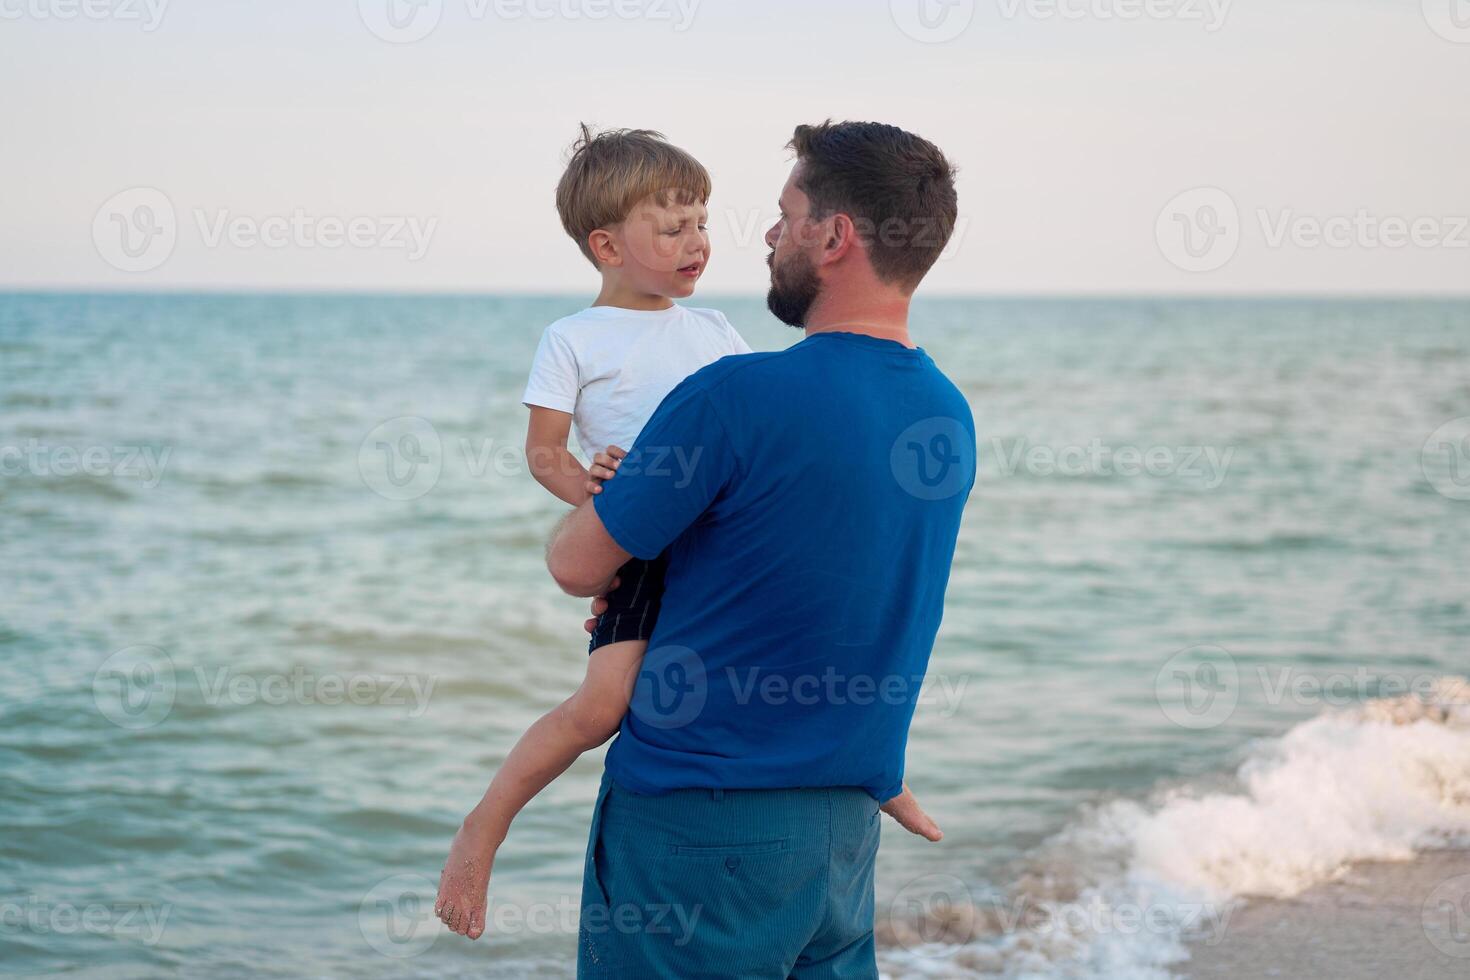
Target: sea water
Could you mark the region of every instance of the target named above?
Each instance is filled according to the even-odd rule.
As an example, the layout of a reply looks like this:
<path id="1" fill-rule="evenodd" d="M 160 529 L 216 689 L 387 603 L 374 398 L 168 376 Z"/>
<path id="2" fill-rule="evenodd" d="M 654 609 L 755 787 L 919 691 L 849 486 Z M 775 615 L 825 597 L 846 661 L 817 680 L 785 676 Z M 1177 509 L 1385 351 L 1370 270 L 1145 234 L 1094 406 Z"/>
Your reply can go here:
<path id="1" fill-rule="evenodd" d="M 525 372 L 543 326 L 579 307 L 577 297 L 0 295 L 0 959 L 6 972 L 108 976 L 572 976 L 581 864 L 601 753 L 587 755 L 520 815 L 495 863 L 487 936 L 474 944 L 443 932 L 429 908 L 449 839 L 521 731 L 575 688 L 585 664 L 584 602 L 562 596 L 544 571 L 543 544 L 564 507 L 533 482 L 523 462 Z M 1465 841 L 1470 794 L 1470 734 L 1456 719 L 1453 677 L 1470 671 L 1470 308 L 1461 301 L 929 300 L 915 305 L 912 334 L 971 400 L 979 434 L 979 474 L 958 545 L 944 619 L 911 731 L 907 781 L 947 835 L 935 846 L 885 823 L 876 887 L 880 962 L 887 977 L 1165 977 L 1184 969 L 1189 947 L 1229 928 L 1230 910 L 1251 895 L 1289 896 L 1362 859 L 1404 860 Z M 756 349 L 777 350 L 801 338 L 766 315 L 760 298 L 697 299 L 726 311 Z M 1374 709 L 1401 695 L 1450 708 Z"/>

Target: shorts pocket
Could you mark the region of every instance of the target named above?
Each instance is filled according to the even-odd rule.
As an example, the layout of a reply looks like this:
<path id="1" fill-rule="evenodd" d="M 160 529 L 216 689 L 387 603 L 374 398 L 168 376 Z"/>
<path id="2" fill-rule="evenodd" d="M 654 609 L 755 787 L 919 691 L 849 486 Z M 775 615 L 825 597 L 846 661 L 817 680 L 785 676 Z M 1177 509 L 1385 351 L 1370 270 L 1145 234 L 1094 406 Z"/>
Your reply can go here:
<path id="1" fill-rule="evenodd" d="M 789 837 L 775 840 L 760 842 L 711 845 L 671 845 L 671 854 L 678 856 L 746 856 L 778 853 L 787 850 Z"/>

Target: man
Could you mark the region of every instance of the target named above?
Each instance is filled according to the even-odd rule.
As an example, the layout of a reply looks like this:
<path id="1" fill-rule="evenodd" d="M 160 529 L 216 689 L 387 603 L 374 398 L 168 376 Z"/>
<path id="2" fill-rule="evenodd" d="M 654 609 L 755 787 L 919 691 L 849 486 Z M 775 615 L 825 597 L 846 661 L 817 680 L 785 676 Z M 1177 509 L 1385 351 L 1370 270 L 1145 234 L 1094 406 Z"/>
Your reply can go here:
<path id="1" fill-rule="evenodd" d="M 564 520 L 548 549 L 548 566 L 559 585 L 572 595 L 602 596 L 625 561 L 668 553 L 667 583 L 658 620 L 607 761 L 584 862 L 578 977 L 874 978 L 873 878 L 880 804 L 910 829 L 936 840 L 941 836 L 902 785 L 907 732 L 937 630 L 963 507 L 975 475 L 975 428 L 964 397 L 908 335 L 910 297 L 947 242 L 957 218 L 952 169 L 936 146 L 894 127 L 867 122 L 798 126 L 791 144 L 797 160 L 780 197 L 781 219 L 768 231 L 771 311 L 807 337 L 786 351 L 723 358 L 686 379 L 664 400 L 625 458 L 600 457 L 603 491 Z M 624 685 L 612 684 L 608 700 L 628 696 Z"/>

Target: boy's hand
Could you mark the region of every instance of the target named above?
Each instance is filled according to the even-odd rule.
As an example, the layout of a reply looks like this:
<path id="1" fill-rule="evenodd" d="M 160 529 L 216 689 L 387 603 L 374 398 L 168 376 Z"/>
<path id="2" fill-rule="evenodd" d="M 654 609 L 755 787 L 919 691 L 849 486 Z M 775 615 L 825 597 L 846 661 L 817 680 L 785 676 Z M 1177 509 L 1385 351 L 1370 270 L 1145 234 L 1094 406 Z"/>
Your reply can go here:
<path id="1" fill-rule="evenodd" d="M 626 457 L 626 451 L 616 446 L 608 446 L 604 452 L 597 453 L 589 470 L 590 479 L 585 488 L 590 495 L 596 495 L 601 493 L 601 484 L 616 475 L 616 471 L 622 459 Z"/>
<path id="2" fill-rule="evenodd" d="M 597 624 L 601 616 L 610 606 L 606 595 L 593 597 L 591 607 L 592 617 L 584 622 L 584 628 L 589 634 L 595 632 Z M 609 591 L 616 589 L 621 581 L 619 577 L 615 576 L 608 586 Z"/>
<path id="3" fill-rule="evenodd" d="M 907 830 L 932 842 L 942 840 L 943 834 L 935 821 L 926 814 L 904 782 L 902 792 L 881 806 L 882 812 L 886 813 Z"/>
<path id="4" fill-rule="evenodd" d="M 484 932 L 488 885 L 496 848 L 487 844 L 468 818 L 456 835 L 440 878 L 440 885 L 434 909 L 435 915 L 452 931 L 473 940 Z"/>

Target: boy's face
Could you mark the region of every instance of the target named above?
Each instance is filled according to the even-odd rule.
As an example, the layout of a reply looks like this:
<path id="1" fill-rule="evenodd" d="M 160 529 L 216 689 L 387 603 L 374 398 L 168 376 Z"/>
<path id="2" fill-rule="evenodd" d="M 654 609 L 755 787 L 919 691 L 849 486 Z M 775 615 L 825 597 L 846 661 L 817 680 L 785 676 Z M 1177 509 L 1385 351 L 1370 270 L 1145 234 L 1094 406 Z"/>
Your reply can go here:
<path id="1" fill-rule="evenodd" d="M 617 243 L 624 273 L 639 290 L 650 294 L 678 298 L 690 296 L 710 259 L 710 244 L 707 228 L 707 209 L 701 204 L 660 203 L 656 197 L 650 197 L 636 205 L 625 220 L 612 233 Z"/>

